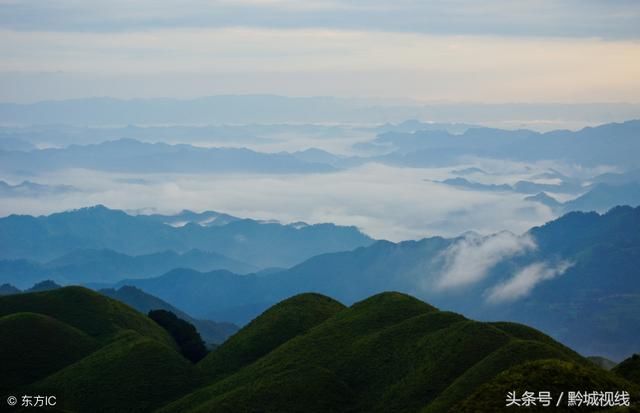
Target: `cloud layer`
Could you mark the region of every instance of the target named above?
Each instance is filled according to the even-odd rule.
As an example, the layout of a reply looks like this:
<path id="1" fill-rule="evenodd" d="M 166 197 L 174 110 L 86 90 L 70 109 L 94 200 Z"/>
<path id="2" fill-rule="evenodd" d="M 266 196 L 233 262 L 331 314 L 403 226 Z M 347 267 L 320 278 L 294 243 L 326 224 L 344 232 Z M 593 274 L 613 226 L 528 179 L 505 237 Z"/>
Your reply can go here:
<path id="1" fill-rule="evenodd" d="M 192 28 L 253 27 L 282 29 L 301 28 L 326 28 L 344 30 L 354 30 L 410 32 L 444 35 L 474 35 L 629 38 L 640 38 L 640 27 L 637 23 L 640 12 L 640 6 L 637 1 L 577 0 L 541 0 L 533 2 L 515 2 L 507 0 L 488 0 L 480 3 L 472 0 L 401 0 L 392 2 L 384 0 L 173 0 L 116 0 L 108 2 L 68 0 L 2 0 L 0 4 L 0 26 L 18 30 L 73 31 L 88 31 L 105 32 L 147 30 L 161 28 Z"/>
<path id="2" fill-rule="evenodd" d="M 396 241 L 436 235 L 456 236 L 468 230 L 486 234 L 506 229 L 519 232 L 552 219 L 553 213 L 546 207 L 524 201 L 519 194 L 501 194 L 466 191 L 424 181 L 425 177 L 441 179 L 448 175 L 448 168 L 434 169 L 397 168 L 375 164 L 369 164 L 355 169 L 327 174 L 282 175 L 216 174 L 112 174 L 86 170 L 65 170 L 32 177 L 34 181 L 49 184 L 66 183 L 85 191 L 44 200 L 31 200 L 4 198 L 0 204 L 0 213 L 42 214 L 101 203 L 113 208 L 125 209 L 156 208 L 161 212 L 170 213 L 186 209 L 201 211 L 207 209 L 260 219 L 277 219 L 283 222 L 305 221 L 310 223 L 333 222 L 343 225 L 356 225 L 372 236 Z M 508 243 L 514 236 L 502 235 L 488 245 Z M 19 182 L 20 177 L 5 177 L 10 183 Z"/>
<path id="3" fill-rule="evenodd" d="M 501 261 L 509 258 L 536 249 L 536 243 L 529 235 L 517 236 L 510 232 L 503 231 L 487 237 L 482 237 L 475 234 L 469 234 L 452 245 L 442 254 L 445 262 L 445 267 L 439 279 L 436 283 L 437 288 L 443 290 L 459 288 L 474 284 L 484 279 L 492 268 Z"/>
<path id="4" fill-rule="evenodd" d="M 268 93 L 290 95 L 314 95 L 400 97 L 433 100 L 494 102 L 517 101 L 604 102 L 619 101 L 637 102 L 640 97 L 640 23 L 640 3 L 628 1 L 582 0 L 519 2 L 492 0 L 480 3 L 469 0 L 443 1 L 322 0 L 154 1 L 3 0 L 0 4 L 0 101 L 28 101 L 90 96 L 139 97 L 189 97 L 218 94 Z"/>
<path id="5" fill-rule="evenodd" d="M 487 302 L 496 304 L 499 303 L 505 303 L 518 300 L 529 294 L 539 283 L 556 277 L 561 275 L 573 265 L 568 261 L 562 261 L 555 264 L 544 262 L 539 262 L 528 265 L 517 272 L 513 277 L 506 281 L 495 286 L 488 291 L 486 297 Z"/>

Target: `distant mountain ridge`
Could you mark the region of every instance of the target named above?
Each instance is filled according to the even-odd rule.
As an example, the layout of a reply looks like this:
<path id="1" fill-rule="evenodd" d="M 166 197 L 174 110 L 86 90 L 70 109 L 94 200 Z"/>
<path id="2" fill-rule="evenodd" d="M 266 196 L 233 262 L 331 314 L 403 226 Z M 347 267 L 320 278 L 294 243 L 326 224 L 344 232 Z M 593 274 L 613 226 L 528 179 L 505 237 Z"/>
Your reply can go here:
<path id="1" fill-rule="evenodd" d="M 549 207 L 553 212 L 561 214 L 576 211 L 582 211 L 586 212 L 593 211 L 603 213 L 618 205 L 628 205 L 634 207 L 640 205 L 640 181 L 636 182 L 620 183 L 617 184 L 598 183 L 588 186 L 589 190 L 576 198 L 564 202 L 560 202 L 545 192 L 541 192 L 533 196 L 527 196 L 524 200 L 538 202 Z"/>
<path id="2" fill-rule="evenodd" d="M 53 260 L 43 263 L 24 259 L 12 260 L 0 260 L 0 281 L 13 284 L 23 288 L 39 280 L 49 278 L 66 285 L 71 284 L 103 284 L 112 283 L 124 278 L 143 278 L 159 275 L 176 268 L 191 268 L 203 271 L 210 271 L 216 269 L 225 269 L 241 274 L 257 271 L 257 267 L 242 263 L 219 254 L 197 250 L 190 250 L 181 254 L 171 251 L 166 251 L 145 255 L 131 256 L 106 249 L 100 250 L 74 250 Z"/>
<path id="3" fill-rule="evenodd" d="M 274 154 L 257 152 L 244 148 L 205 148 L 184 144 L 171 145 L 164 143 L 146 143 L 131 139 L 121 139 L 97 144 L 73 145 L 63 148 L 35 149 L 27 152 L 19 151 L 0 151 L 0 171 L 12 173 L 23 171 L 28 164 L 30 173 L 45 172 L 68 168 L 81 168 L 115 172 L 134 172 L 138 173 L 163 172 L 196 173 L 220 172 L 287 173 L 315 173 L 336 171 L 331 165 L 307 162 L 289 154 Z"/>
<path id="4" fill-rule="evenodd" d="M 7 182 L 0 180 L 0 197 L 37 197 L 45 195 L 49 195 L 64 194 L 78 191 L 78 189 L 69 185 L 50 185 L 40 184 L 26 180 L 18 184 L 14 185 L 8 184 Z"/>
<path id="5" fill-rule="evenodd" d="M 506 130 L 490 128 L 470 128 L 460 135 L 454 135 L 444 131 L 419 131 L 411 133 L 390 132 L 379 135 L 371 144 L 391 147 L 392 153 L 379 157 L 380 161 L 395 165 L 419 167 L 450 164 L 465 155 L 488 158 L 526 161 L 547 160 L 561 160 L 588 166 L 614 165 L 628 169 L 638 169 L 636 153 L 640 152 L 640 120 L 630 120 L 620 123 L 611 123 L 593 127 L 587 127 L 577 131 L 559 130 L 543 133 L 526 130 Z"/>
<path id="6" fill-rule="evenodd" d="M 374 241 L 354 227 L 337 226 L 333 224 L 321 224 L 297 226 L 267 223 L 249 219 L 230 220 L 227 224 L 218 226 L 214 225 L 205 226 L 192 223 L 177 227 L 165 224 L 167 217 L 139 215 L 134 216 L 99 205 L 92 207 L 38 217 L 14 215 L 0 219 L 0 260 L 26 258 L 41 261 L 49 261 L 79 249 L 109 249 L 126 255 L 145 255 L 171 250 L 181 253 L 196 249 L 218 253 L 237 261 L 260 268 L 275 267 L 288 267 L 316 255 L 327 252 L 347 250 L 370 244 Z"/>
<path id="7" fill-rule="evenodd" d="M 131 286 L 124 286 L 118 289 L 102 289 L 97 291 L 100 293 L 124 303 L 134 308 L 143 314 L 147 314 L 152 310 L 163 310 L 170 311 L 178 317 L 194 325 L 202 337 L 203 340 L 209 344 L 219 344 L 223 342 L 238 330 L 238 326 L 230 323 L 207 320 L 194 319 L 189 315 L 160 299 Z"/>

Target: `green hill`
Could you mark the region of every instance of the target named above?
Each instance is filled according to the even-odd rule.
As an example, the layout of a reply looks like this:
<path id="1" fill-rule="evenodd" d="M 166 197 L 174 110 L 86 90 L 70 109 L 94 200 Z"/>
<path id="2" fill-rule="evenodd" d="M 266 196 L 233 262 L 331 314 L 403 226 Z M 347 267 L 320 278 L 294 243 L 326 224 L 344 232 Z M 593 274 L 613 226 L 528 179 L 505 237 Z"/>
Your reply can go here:
<path id="1" fill-rule="evenodd" d="M 581 365 L 588 362 L 575 353 L 535 330 L 509 323 L 482 323 L 469 320 L 458 314 L 440 311 L 412 297 L 398 293 L 383 293 L 369 298 L 341 311 L 300 335 L 296 336 L 253 363 L 167 406 L 161 412 L 260 411 L 266 412 L 293 411 L 317 412 L 330 411 L 419 411 L 425 408 L 432 412 L 446 412 L 456 403 L 471 395 L 473 391 L 510 367 L 532 360 L 551 358 L 569 361 Z M 216 359 L 223 359 L 215 350 L 202 369 L 216 369 Z M 233 336 L 226 344 L 232 345 Z M 236 336 L 244 334 L 243 328 Z"/>
<path id="2" fill-rule="evenodd" d="M 2 369 L 0 376 L 0 392 L 8 391 L 42 378 L 82 358 L 98 348 L 98 344 L 95 340 L 79 330 L 53 318 L 45 315 L 33 313 L 16 313 L 0 317 L 0 365 Z"/>
<path id="3" fill-rule="evenodd" d="M 640 385 L 640 354 L 634 354 L 633 356 L 625 360 L 616 366 L 613 370 L 616 374 L 625 378 L 628 380 Z"/>
<path id="4" fill-rule="evenodd" d="M 530 391 L 536 394 L 540 391 L 549 391 L 555 397 L 553 407 L 546 407 L 540 406 L 521 408 L 527 411 L 571 411 L 600 411 L 602 407 L 576 407 L 567 405 L 568 391 L 629 391 L 632 400 L 637 402 L 640 391 L 639 387 L 610 372 L 594 366 L 572 363 L 559 360 L 540 360 L 512 367 L 477 389 L 474 394 L 451 409 L 450 413 L 501 412 L 509 412 L 518 409 L 517 407 L 506 408 L 506 397 L 508 392 L 515 391 L 519 398 L 524 391 Z M 564 399 L 558 407 L 554 406 L 562 391 Z"/>
<path id="5" fill-rule="evenodd" d="M 503 408 L 508 391 L 628 390 L 637 401 L 640 387 L 627 380 L 637 380 L 637 355 L 608 372 L 536 330 L 523 325 L 501 322 L 477 322 L 455 313 L 443 311 L 407 295 L 393 292 L 381 293 L 347 307 L 330 298 L 317 294 L 301 294 L 283 301 L 263 313 L 195 366 L 179 354 L 175 342 L 152 320 L 121 303 L 80 287 L 67 287 L 52 291 L 0 297 L 0 361 L 3 365 L 1 387 L 8 391 L 18 390 L 26 394 L 56 394 L 58 411 L 85 412 L 328 412 L 495 412 Z"/>
<path id="6" fill-rule="evenodd" d="M 218 378 L 236 370 L 255 361 L 289 340 L 305 332 L 329 318 L 344 308 L 342 304 L 330 298 L 317 294 L 308 293 L 295 296 L 281 302 L 272 307 L 250 323 L 202 360 L 199 364 L 209 377 Z"/>
<path id="7" fill-rule="evenodd" d="M 199 375 L 197 369 L 170 347 L 156 340 L 144 337 L 134 331 L 124 331 L 110 344 L 77 362 L 33 385 L 30 389 L 37 394 L 55 394 L 59 402 L 59 407 L 78 412 L 138 412 L 149 411 L 195 387 L 199 382 Z"/>
<path id="8" fill-rule="evenodd" d="M 159 326 L 147 317 L 124 304 L 82 287 L 67 287 L 55 290 L 42 292 L 4 296 L 0 297 L 0 316 L 23 312 L 29 312 L 43 314 L 54 318 L 82 331 L 88 335 L 104 342 L 108 340 L 122 330 L 133 330 L 146 337 L 156 340 L 174 348 L 175 344 L 169 335 Z"/>

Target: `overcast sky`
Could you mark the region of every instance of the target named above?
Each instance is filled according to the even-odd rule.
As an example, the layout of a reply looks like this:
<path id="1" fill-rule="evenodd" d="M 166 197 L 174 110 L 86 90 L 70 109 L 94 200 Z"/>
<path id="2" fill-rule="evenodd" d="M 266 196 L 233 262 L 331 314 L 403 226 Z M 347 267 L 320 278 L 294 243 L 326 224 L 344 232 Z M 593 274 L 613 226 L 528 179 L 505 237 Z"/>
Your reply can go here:
<path id="1" fill-rule="evenodd" d="M 189 97 L 227 93 L 269 93 L 287 95 L 320 95 L 411 98 L 430 101 L 521 102 L 583 102 L 640 101 L 640 2 L 632 0 L 538 0 L 534 1 L 478 0 L 210 0 L 113 0 L 108 2 L 88 0 L 0 0 L 0 101 L 29 101 L 91 96 L 138 97 Z"/>

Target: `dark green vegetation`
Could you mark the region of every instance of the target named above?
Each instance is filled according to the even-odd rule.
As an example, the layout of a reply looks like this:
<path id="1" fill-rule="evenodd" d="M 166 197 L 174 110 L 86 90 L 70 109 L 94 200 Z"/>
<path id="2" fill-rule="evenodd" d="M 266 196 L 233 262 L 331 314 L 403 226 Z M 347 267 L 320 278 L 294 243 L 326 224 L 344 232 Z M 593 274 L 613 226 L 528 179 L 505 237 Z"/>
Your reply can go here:
<path id="1" fill-rule="evenodd" d="M 3 393 L 56 394 L 60 409 L 81 412 L 104 411 L 120 412 L 131 411 L 148 411 L 200 384 L 200 374 L 195 366 L 179 354 L 177 344 L 165 330 L 148 317 L 117 301 L 81 287 L 67 287 L 49 291 L 19 294 L 0 297 L 0 360 L 2 367 L 0 386 Z"/>
<path id="2" fill-rule="evenodd" d="M 150 411 L 199 384 L 199 375 L 197 369 L 174 349 L 158 341 L 144 337 L 132 331 L 125 331 L 104 347 L 79 361 L 30 386 L 28 390 L 38 394 L 57 394 L 60 405 L 70 411 L 81 412 L 107 411 L 112 412 L 129 412 Z"/>
<path id="3" fill-rule="evenodd" d="M 102 289 L 98 291 L 99 293 L 124 303 L 142 313 L 147 314 L 153 310 L 165 310 L 174 313 L 181 319 L 193 324 L 202 338 L 210 347 L 221 343 L 238 330 L 236 324 L 195 319 L 166 302 L 135 287 L 129 286 L 124 286 L 118 289 Z M 50 281 L 43 281 L 24 291 L 22 291 L 8 284 L 0 286 L 0 295 L 9 295 L 32 292 L 45 291 L 61 288 L 62 287 Z"/>
<path id="4" fill-rule="evenodd" d="M 631 395 L 631 400 L 637 401 L 640 394 L 640 387 L 629 382 L 617 375 L 592 366 L 576 364 L 558 360 L 539 360 L 510 368 L 480 387 L 466 400 L 454 407 L 454 411 L 462 413 L 487 412 L 509 412 L 519 409 L 515 407 L 507 408 L 505 401 L 507 393 L 513 391 L 520 395 L 525 391 L 530 391 L 536 394 L 540 391 L 550 391 L 556 398 L 564 391 L 564 399 L 560 406 L 544 407 L 539 405 L 531 408 L 521 408 L 527 411 L 558 411 L 563 412 L 586 411 L 602 411 L 601 407 L 571 407 L 567 405 L 567 391 L 607 391 L 611 392 L 628 391 Z"/>
<path id="5" fill-rule="evenodd" d="M 186 321 L 179 318 L 172 312 L 164 310 L 153 310 L 149 312 L 148 316 L 162 327 L 172 336 L 179 348 L 183 356 L 194 363 L 199 361 L 206 356 L 207 352 L 204 342 L 193 325 Z"/>
<path id="6" fill-rule="evenodd" d="M 640 354 L 635 354 L 617 365 L 613 370 L 614 372 L 623 377 L 640 385 Z"/>
<path id="7" fill-rule="evenodd" d="M 0 316 L 27 312 L 47 315 L 67 324 L 104 343 L 110 340 L 123 330 L 133 330 L 142 336 L 150 338 L 168 346 L 175 347 L 175 343 L 167 333 L 149 318 L 126 305 L 97 293 L 81 287 L 67 287 L 51 291 L 4 296 L 0 298 Z"/>
<path id="8" fill-rule="evenodd" d="M 382 293 L 347 307 L 326 296 L 310 293 L 294 296 L 269 309 L 195 365 L 180 355 L 180 339 L 176 341 L 151 319 L 116 301 L 78 286 L 49 291 L 0 297 L 0 357 L 3 364 L 2 391 L 57 395 L 60 410 L 75 412 L 258 412 L 454 412 L 461 411 L 488 412 L 501 408 L 510 382 L 517 388 L 568 390 L 574 386 L 593 386 L 594 390 L 623 389 L 631 392 L 634 401 L 640 395 L 637 384 L 631 382 L 638 363 L 633 357 L 622 373 L 608 372 L 536 330 L 519 324 L 475 322 L 455 313 L 444 312 L 403 293 Z M 153 315 L 176 336 L 177 319 L 163 311 Z"/>
<path id="9" fill-rule="evenodd" d="M 82 331 L 52 317 L 42 314 L 27 312 L 18 312 L 0 317 L 0 363 L 2 370 L 0 377 L 0 392 L 5 392 L 40 379 L 82 358 L 98 348 L 98 342 Z"/>
<path id="10" fill-rule="evenodd" d="M 272 307 L 228 340 L 203 360 L 201 365 L 208 376 L 218 378 L 235 371 L 259 359 L 290 339 L 305 333 L 310 329 L 324 321 L 344 308 L 342 304 L 330 298 L 316 294 L 302 294 L 287 299 Z"/>
<path id="11" fill-rule="evenodd" d="M 273 412 L 322 412 L 327 411 L 370 412 L 418 412 L 455 412 L 459 403 L 475 394 L 476 390 L 512 368 L 531 361 L 552 359 L 574 369 L 583 369 L 590 384 L 614 384 L 636 391 L 631 383 L 595 367 L 587 360 L 543 334 L 526 326 L 509 323 L 482 323 L 469 320 L 457 314 L 441 311 L 412 297 L 398 293 L 382 293 L 343 309 L 334 306 L 335 314 L 287 340 L 256 360 L 230 371 L 211 375 L 226 358 L 216 352 L 223 351 L 231 358 L 237 360 L 243 355 L 236 350 L 247 341 L 246 347 L 251 355 L 255 351 L 248 338 L 270 326 L 279 330 L 280 324 L 270 321 L 272 309 L 288 313 L 299 305 L 293 300 L 305 298 L 305 306 L 318 307 L 321 295 L 302 295 L 281 303 L 255 320 L 199 364 L 208 376 L 210 384 L 163 408 L 161 412 L 219 412 L 250 411 Z M 495 400 L 503 404 L 506 392 Z M 236 337 L 247 337 L 234 346 Z M 563 377 L 555 378 L 560 385 Z"/>

